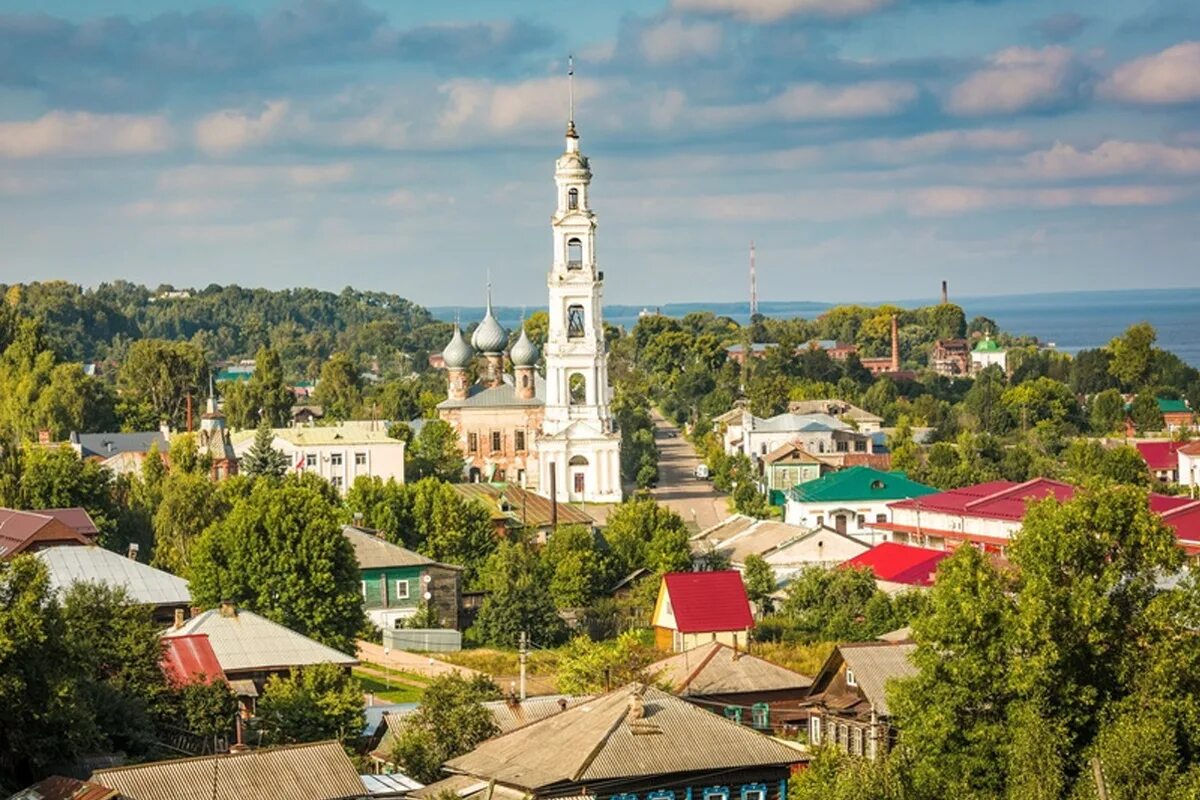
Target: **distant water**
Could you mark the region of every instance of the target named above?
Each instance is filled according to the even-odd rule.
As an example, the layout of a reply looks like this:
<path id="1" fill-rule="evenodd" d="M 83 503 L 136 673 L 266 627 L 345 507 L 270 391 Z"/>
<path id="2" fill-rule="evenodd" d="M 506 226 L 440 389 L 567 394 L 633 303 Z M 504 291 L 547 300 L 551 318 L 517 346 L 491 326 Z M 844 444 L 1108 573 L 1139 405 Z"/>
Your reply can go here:
<path id="1" fill-rule="evenodd" d="M 950 298 L 964 307 L 967 317 L 985 316 L 994 320 L 1003 331 L 1013 334 L 1033 336 L 1068 353 L 1104 345 L 1135 322 L 1149 322 L 1158 332 L 1158 346 L 1172 352 L 1191 365 L 1200 368 L 1200 288 L 1164 290 L 1102 291 Z M 747 303 L 672 303 L 659 306 L 606 305 L 604 312 L 606 321 L 630 330 L 644 308 L 676 318 L 700 310 L 731 317 L 744 325 L 749 316 Z M 797 301 L 760 303 L 760 312 L 772 318 L 815 317 L 835 304 Z M 436 318 L 452 321 L 457 311 L 464 321 L 473 321 L 482 316 L 483 308 L 431 307 Z M 514 328 L 522 318 L 520 307 L 496 307 L 496 316 L 506 327 Z M 890 301 L 907 308 L 937 302 L 937 297 L 903 301 Z M 865 305 L 877 305 L 878 301 L 861 301 Z"/>

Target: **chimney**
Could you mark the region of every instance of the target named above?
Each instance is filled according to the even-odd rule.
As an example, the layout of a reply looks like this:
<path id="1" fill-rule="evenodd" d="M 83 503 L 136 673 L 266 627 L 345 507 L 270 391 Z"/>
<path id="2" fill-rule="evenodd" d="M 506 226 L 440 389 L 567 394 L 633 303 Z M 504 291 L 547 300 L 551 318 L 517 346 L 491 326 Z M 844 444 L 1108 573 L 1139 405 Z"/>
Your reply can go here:
<path id="1" fill-rule="evenodd" d="M 51 432 L 47 429 L 42 429 L 38 431 L 38 442 L 42 445 L 47 445 L 51 443 Z"/>
<path id="2" fill-rule="evenodd" d="M 134 542 L 129 542 L 127 550 L 127 557 L 131 560 L 136 561 L 139 553 L 140 547 L 138 543 Z"/>
<path id="3" fill-rule="evenodd" d="M 948 304 L 948 280 L 942 280 L 941 285 L 941 304 Z"/>
<path id="4" fill-rule="evenodd" d="M 898 316 L 893 314 L 891 320 L 891 372 L 898 372 L 900 368 L 899 341 L 898 330 Z"/>
<path id="5" fill-rule="evenodd" d="M 641 695 L 639 690 L 635 689 L 630 696 L 626 720 L 631 723 L 641 720 L 644 716 L 645 710 L 644 700 Z"/>
<path id="6" fill-rule="evenodd" d="M 566 698 L 560 697 L 557 702 L 560 712 L 565 711 L 567 708 L 568 702 Z"/>
<path id="7" fill-rule="evenodd" d="M 159 429 L 161 434 L 165 439 L 170 440 L 171 430 L 168 422 L 165 421 L 161 423 Z"/>
<path id="8" fill-rule="evenodd" d="M 236 743 L 228 749 L 230 754 L 239 754 L 249 751 L 249 747 L 243 742 L 243 719 L 241 713 L 235 716 L 236 726 Z"/>
<path id="9" fill-rule="evenodd" d="M 222 617 L 231 618 L 235 618 L 237 615 L 237 609 L 235 604 L 229 600 L 223 600 L 220 604 L 219 612 Z"/>
<path id="10" fill-rule="evenodd" d="M 185 613 L 183 608 L 176 608 L 174 611 L 174 628 L 178 629 L 183 626 L 185 619 Z"/>

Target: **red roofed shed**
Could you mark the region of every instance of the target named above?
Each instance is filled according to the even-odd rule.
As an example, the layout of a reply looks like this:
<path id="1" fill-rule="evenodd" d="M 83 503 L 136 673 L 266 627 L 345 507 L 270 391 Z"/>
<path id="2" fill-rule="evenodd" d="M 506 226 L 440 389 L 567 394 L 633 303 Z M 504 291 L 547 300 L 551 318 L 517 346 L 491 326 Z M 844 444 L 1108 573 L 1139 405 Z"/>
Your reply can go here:
<path id="1" fill-rule="evenodd" d="M 162 668 L 171 683 L 178 686 L 200 681 L 207 684 L 217 679 L 225 680 L 224 673 L 206 634 L 177 635 L 163 638 L 164 646 Z"/>
<path id="2" fill-rule="evenodd" d="M 951 554 L 946 550 L 932 550 L 890 542 L 884 542 L 840 565 L 845 568 L 868 568 L 874 573 L 878 581 L 905 586 L 928 586 L 932 584 L 938 563 Z"/>
<path id="3" fill-rule="evenodd" d="M 678 652 L 713 641 L 719 641 L 735 647 L 744 646 L 747 640 L 744 633 L 753 627 L 753 617 L 741 574 L 735 571 L 669 573 L 664 575 L 655 609 L 653 623 L 656 633 L 656 644 L 660 649 Z"/>

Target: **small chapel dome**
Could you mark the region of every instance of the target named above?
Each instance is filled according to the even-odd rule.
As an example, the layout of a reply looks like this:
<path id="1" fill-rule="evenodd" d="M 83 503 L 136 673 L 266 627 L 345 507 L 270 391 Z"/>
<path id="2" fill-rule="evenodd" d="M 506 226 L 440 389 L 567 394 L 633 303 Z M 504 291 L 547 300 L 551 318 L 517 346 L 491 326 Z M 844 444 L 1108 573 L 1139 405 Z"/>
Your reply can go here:
<path id="1" fill-rule="evenodd" d="M 474 355 L 472 348 L 465 340 L 457 323 L 454 327 L 454 332 L 451 340 L 442 353 L 444 363 L 447 368 L 456 369 L 462 369 L 468 367 Z"/>
<path id="2" fill-rule="evenodd" d="M 510 354 L 510 358 L 514 367 L 531 367 L 535 366 L 540 355 L 537 347 L 528 337 L 526 331 L 522 326 L 519 338 L 512 348 Z"/>
<path id="3" fill-rule="evenodd" d="M 483 353 L 501 353 L 508 341 L 508 333 L 493 316 L 489 292 L 488 302 L 485 316 L 473 333 L 471 343 L 476 350 Z"/>

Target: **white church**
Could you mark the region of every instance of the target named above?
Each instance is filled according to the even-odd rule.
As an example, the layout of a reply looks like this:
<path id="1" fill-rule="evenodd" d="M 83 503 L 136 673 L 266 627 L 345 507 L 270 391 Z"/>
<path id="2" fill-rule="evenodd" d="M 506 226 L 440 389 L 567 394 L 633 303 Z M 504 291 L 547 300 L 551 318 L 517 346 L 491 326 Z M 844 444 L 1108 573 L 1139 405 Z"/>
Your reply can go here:
<path id="1" fill-rule="evenodd" d="M 621 501 L 620 438 L 610 413 L 607 356 L 602 315 L 603 274 L 597 267 L 596 235 L 597 221 L 589 200 L 591 173 L 588 158 L 582 154 L 571 110 L 567 127 L 565 152 L 556 160 L 555 182 L 558 202 L 551 220 L 554 252 L 548 279 L 549 314 L 544 377 L 536 372 L 540 353 L 523 330 L 507 355 L 513 372 L 505 370 L 506 331 L 493 316 L 489 289 L 486 314 L 467 343 L 458 327 L 442 355 L 449 379 L 448 398 L 438 406 L 440 416 L 456 428 L 470 481 L 512 482 L 549 498 L 553 490 L 560 502 L 610 503 Z"/>

